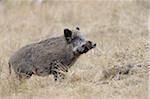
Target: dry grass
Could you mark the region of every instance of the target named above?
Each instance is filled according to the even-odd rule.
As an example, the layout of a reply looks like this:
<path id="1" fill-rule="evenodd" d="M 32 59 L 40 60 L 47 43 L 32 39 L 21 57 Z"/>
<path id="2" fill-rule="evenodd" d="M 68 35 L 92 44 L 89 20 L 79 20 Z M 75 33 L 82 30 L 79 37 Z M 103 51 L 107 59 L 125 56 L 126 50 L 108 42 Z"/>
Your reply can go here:
<path id="1" fill-rule="evenodd" d="M 67 99 L 148 99 L 148 77 L 149 53 L 150 47 L 149 49 L 148 20 L 148 15 L 149 3 L 145 1 L 122 1 L 117 0 L 113 1 L 108 0 L 98 1 L 88 1 L 83 0 L 75 2 L 67 1 L 53 1 L 48 1 L 41 5 L 35 5 L 30 3 L 24 0 L 24 2 L 19 1 L 15 3 L 11 0 L 5 0 L 0 5 L 0 73 L 0 98 L 3 99 L 63 99 L 61 98 Z M 67 74 L 65 80 L 61 82 L 54 82 L 53 78 L 52 76 L 46 77 L 40 77 L 34 76 L 19 86 L 16 81 L 14 77 L 9 76 L 8 67 L 7 63 L 10 56 L 19 48 L 27 44 L 51 37 L 62 35 L 63 29 L 67 27 L 73 28 L 78 25 L 84 33 L 86 37 L 96 42 L 97 44 L 97 48 L 84 55 L 72 66 L 70 70 Z M 130 67 L 128 72 L 125 71 Z"/>

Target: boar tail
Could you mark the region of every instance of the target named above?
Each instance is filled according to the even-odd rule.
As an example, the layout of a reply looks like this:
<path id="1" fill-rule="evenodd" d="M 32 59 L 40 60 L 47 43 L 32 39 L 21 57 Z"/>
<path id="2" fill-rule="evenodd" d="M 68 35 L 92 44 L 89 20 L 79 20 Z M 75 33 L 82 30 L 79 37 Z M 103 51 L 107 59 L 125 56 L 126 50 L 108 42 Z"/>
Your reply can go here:
<path id="1" fill-rule="evenodd" d="M 11 76 L 11 65 L 9 61 L 8 66 L 9 64 L 9 73 Z"/>

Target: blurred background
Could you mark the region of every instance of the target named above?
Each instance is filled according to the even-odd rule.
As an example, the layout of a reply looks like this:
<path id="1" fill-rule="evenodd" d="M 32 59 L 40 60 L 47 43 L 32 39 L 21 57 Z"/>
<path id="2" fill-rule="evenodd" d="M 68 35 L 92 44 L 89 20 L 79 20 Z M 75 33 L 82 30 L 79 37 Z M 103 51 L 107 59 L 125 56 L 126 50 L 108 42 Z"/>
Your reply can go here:
<path id="1" fill-rule="evenodd" d="M 53 98 L 60 99 L 72 99 L 76 98 L 85 99 L 148 99 L 148 71 L 150 50 L 149 45 L 150 44 L 149 37 L 149 33 L 150 25 L 149 21 L 150 19 L 149 15 L 150 9 L 150 0 L 71 0 L 4 0 L 0 0 L 0 70 L 0 99 L 49 99 Z M 53 76 L 45 77 L 40 77 L 34 76 L 30 79 L 26 81 L 23 85 L 19 86 L 15 83 L 15 79 L 9 75 L 8 68 L 8 61 L 10 56 L 18 49 L 25 45 L 40 41 L 49 38 L 58 36 L 63 35 L 63 29 L 66 28 L 74 29 L 78 26 L 85 36 L 85 37 L 97 43 L 97 48 L 82 56 L 78 60 L 66 75 L 66 79 L 61 82 L 54 82 Z M 129 73 L 123 73 L 127 71 L 128 69 Z"/>

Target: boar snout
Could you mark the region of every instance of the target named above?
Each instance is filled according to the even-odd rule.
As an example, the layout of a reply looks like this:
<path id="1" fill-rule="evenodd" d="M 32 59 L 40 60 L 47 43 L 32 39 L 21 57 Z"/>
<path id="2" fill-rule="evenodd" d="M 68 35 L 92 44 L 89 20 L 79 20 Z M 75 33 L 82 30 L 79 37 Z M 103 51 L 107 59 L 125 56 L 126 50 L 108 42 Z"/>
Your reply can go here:
<path id="1" fill-rule="evenodd" d="M 88 51 L 96 47 L 96 43 L 90 42 L 92 41 L 87 41 L 87 43 L 78 48 L 77 47 L 77 52 L 81 54 L 87 53 Z"/>

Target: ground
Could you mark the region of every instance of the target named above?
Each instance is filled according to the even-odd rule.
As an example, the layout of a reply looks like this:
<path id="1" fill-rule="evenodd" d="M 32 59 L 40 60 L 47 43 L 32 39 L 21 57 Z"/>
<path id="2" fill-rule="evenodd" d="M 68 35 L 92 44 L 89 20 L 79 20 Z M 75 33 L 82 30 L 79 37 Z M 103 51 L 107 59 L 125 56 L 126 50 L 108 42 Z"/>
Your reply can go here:
<path id="1" fill-rule="evenodd" d="M 44 4 L 29 2 L 26 0 L 18 1 L 20 0 L 2 0 L 0 3 L 0 73 L 0 98 L 3 99 L 63 99 L 148 99 L 148 76 L 149 78 L 148 72 L 150 48 L 149 34 L 148 11 L 149 13 L 150 3 L 146 0 L 113 0 L 99 0 L 87 1 L 83 0 L 79 1 L 55 0 L 45 0 Z M 86 54 L 81 56 L 77 62 L 71 67 L 69 71 L 66 75 L 66 79 L 63 81 L 54 82 L 53 76 L 44 77 L 32 76 L 32 78 L 23 82 L 20 86 L 17 82 L 13 75 L 9 75 L 8 64 L 9 57 L 18 49 L 25 45 L 45 39 L 61 35 L 63 34 L 63 29 L 67 27 L 70 28 L 75 28 L 77 25 L 80 29 L 87 38 L 97 43 L 97 47 Z"/>

